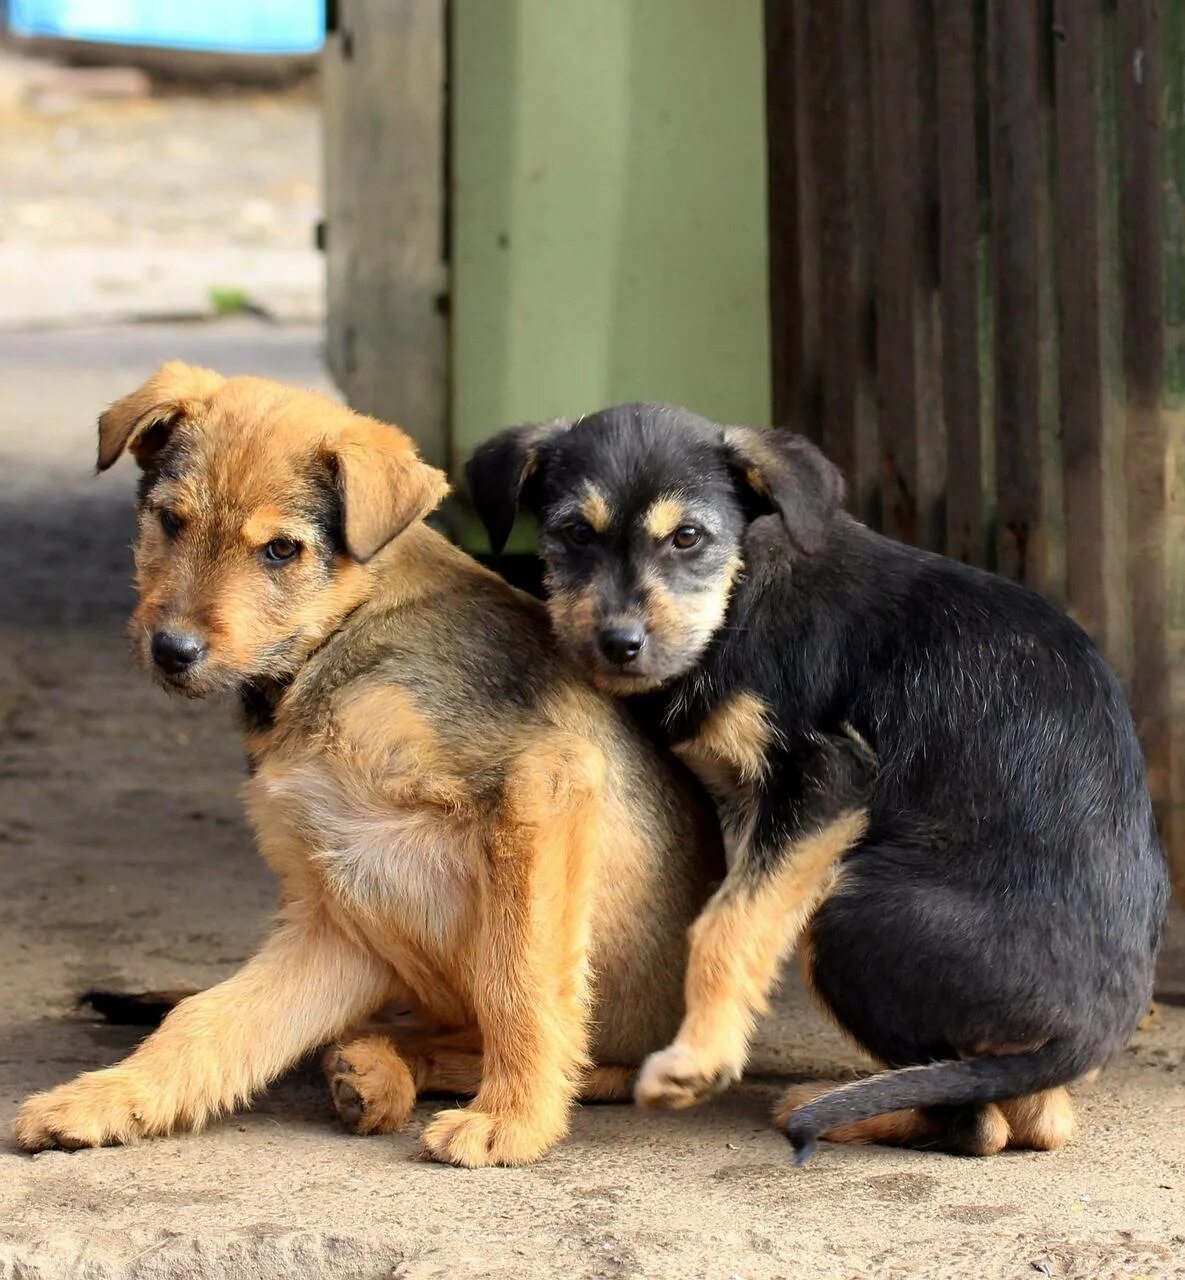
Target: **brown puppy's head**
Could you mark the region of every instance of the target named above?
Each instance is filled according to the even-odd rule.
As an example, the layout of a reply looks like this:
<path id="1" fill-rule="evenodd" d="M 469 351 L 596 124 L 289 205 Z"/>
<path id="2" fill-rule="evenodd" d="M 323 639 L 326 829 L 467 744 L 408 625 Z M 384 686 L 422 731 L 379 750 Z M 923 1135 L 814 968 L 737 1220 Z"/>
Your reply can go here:
<path id="1" fill-rule="evenodd" d="M 129 627 L 141 663 L 168 688 L 194 696 L 292 674 L 312 650 L 369 591 L 375 553 L 434 508 L 448 488 L 443 475 L 420 460 L 410 439 L 396 428 L 365 418 L 318 394 L 251 377 L 225 379 L 211 371 L 172 361 L 136 391 L 111 406 L 99 419 L 98 470 L 107 470 L 127 449 L 142 468 L 135 560 L 139 600 Z"/>
<path id="2" fill-rule="evenodd" d="M 787 535 L 787 555 L 811 554 L 820 547 L 843 497 L 840 474 L 807 440 L 787 432 L 725 427 L 671 405 L 638 404 L 615 407 L 578 420 L 512 429 L 479 448 L 465 469 L 471 493 L 496 550 L 504 544 L 519 506 L 537 514 L 553 628 L 563 648 L 607 691 L 628 695 L 655 688 L 695 667 L 724 621 L 733 584 L 742 565 L 746 527 L 758 515 L 777 514 Z"/>

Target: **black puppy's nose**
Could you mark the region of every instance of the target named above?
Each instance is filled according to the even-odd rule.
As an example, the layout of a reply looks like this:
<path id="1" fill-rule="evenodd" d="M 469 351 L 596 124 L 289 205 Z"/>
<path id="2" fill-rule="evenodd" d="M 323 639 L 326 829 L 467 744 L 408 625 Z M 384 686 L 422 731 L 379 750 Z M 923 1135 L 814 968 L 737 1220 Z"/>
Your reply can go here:
<path id="1" fill-rule="evenodd" d="M 598 638 L 598 646 L 605 658 L 618 665 L 625 665 L 634 661 L 645 646 L 646 635 L 642 625 L 634 623 L 606 627 L 600 631 Z"/>
<path id="2" fill-rule="evenodd" d="M 205 653 L 205 646 L 199 637 L 187 632 L 166 630 L 154 632 L 151 642 L 151 652 L 154 663 L 168 675 L 180 675 L 198 662 Z"/>

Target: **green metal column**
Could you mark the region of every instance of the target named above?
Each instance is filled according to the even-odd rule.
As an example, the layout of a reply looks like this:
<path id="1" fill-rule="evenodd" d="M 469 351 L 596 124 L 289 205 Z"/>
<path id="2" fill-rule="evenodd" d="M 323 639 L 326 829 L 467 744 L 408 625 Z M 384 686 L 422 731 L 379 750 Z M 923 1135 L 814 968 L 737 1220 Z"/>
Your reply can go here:
<path id="1" fill-rule="evenodd" d="M 594 409 L 630 399 L 669 399 L 727 421 L 764 422 L 770 415 L 762 4 L 756 0 L 456 0 L 452 12 L 452 429 L 455 466 L 500 426 Z"/>

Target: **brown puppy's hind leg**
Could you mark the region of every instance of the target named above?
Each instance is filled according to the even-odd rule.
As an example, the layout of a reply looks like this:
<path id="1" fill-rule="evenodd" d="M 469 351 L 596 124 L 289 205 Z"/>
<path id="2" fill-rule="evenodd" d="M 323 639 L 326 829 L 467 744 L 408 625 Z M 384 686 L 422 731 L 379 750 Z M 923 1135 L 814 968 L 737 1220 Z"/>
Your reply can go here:
<path id="1" fill-rule="evenodd" d="M 325 1054 L 323 1065 L 337 1114 L 346 1130 L 361 1135 L 394 1133 L 404 1126 L 419 1094 L 430 1093 L 472 1097 L 480 1089 L 482 1066 L 481 1050 L 456 1046 L 448 1040 L 418 1036 L 411 1046 L 401 1038 L 376 1033 L 358 1037 L 341 1046 L 332 1046 Z M 607 1065 L 589 1068 L 578 1093 L 581 1102 L 625 1102 L 631 1100 L 636 1067 Z"/>
<path id="2" fill-rule="evenodd" d="M 337 1114 L 346 1129 L 359 1135 L 396 1132 L 405 1123 L 416 1101 L 418 1083 L 412 1067 L 401 1057 L 388 1037 L 375 1034 L 356 1038 L 343 1046 L 332 1046 L 324 1056 L 323 1065 Z"/>

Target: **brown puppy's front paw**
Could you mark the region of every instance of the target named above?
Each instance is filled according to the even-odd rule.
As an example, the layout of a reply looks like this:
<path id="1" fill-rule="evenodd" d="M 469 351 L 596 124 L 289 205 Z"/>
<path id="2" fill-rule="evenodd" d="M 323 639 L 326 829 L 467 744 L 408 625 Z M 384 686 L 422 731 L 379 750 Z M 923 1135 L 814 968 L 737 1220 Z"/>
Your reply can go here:
<path id="1" fill-rule="evenodd" d="M 344 1046 L 330 1048 L 324 1057 L 323 1064 L 337 1113 L 346 1130 L 361 1135 L 396 1132 L 405 1123 L 415 1103 L 417 1091 L 415 1082 L 407 1065 L 382 1036 L 369 1036 L 357 1039 Z"/>
<path id="2" fill-rule="evenodd" d="M 538 1160 L 563 1136 L 566 1126 L 541 1124 L 518 1116 L 493 1114 L 470 1107 L 438 1112 L 422 1135 L 424 1153 L 433 1159 L 467 1168 L 522 1165 Z"/>
<path id="3" fill-rule="evenodd" d="M 697 1106 L 719 1093 L 740 1078 L 741 1070 L 715 1061 L 707 1061 L 686 1046 L 674 1044 L 649 1056 L 644 1062 L 636 1083 L 634 1093 L 636 1105 L 645 1109 L 679 1110 Z"/>
<path id="4" fill-rule="evenodd" d="M 70 1150 L 131 1142 L 152 1132 L 140 1083 L 127 1072 L 113 1068 L 84 1075 L 69 1083 L 29 1098 L 19 1110 L 14 1126 L 14 1136 L 19 1146 L 31 1152 L 54 1147 Z"/>

